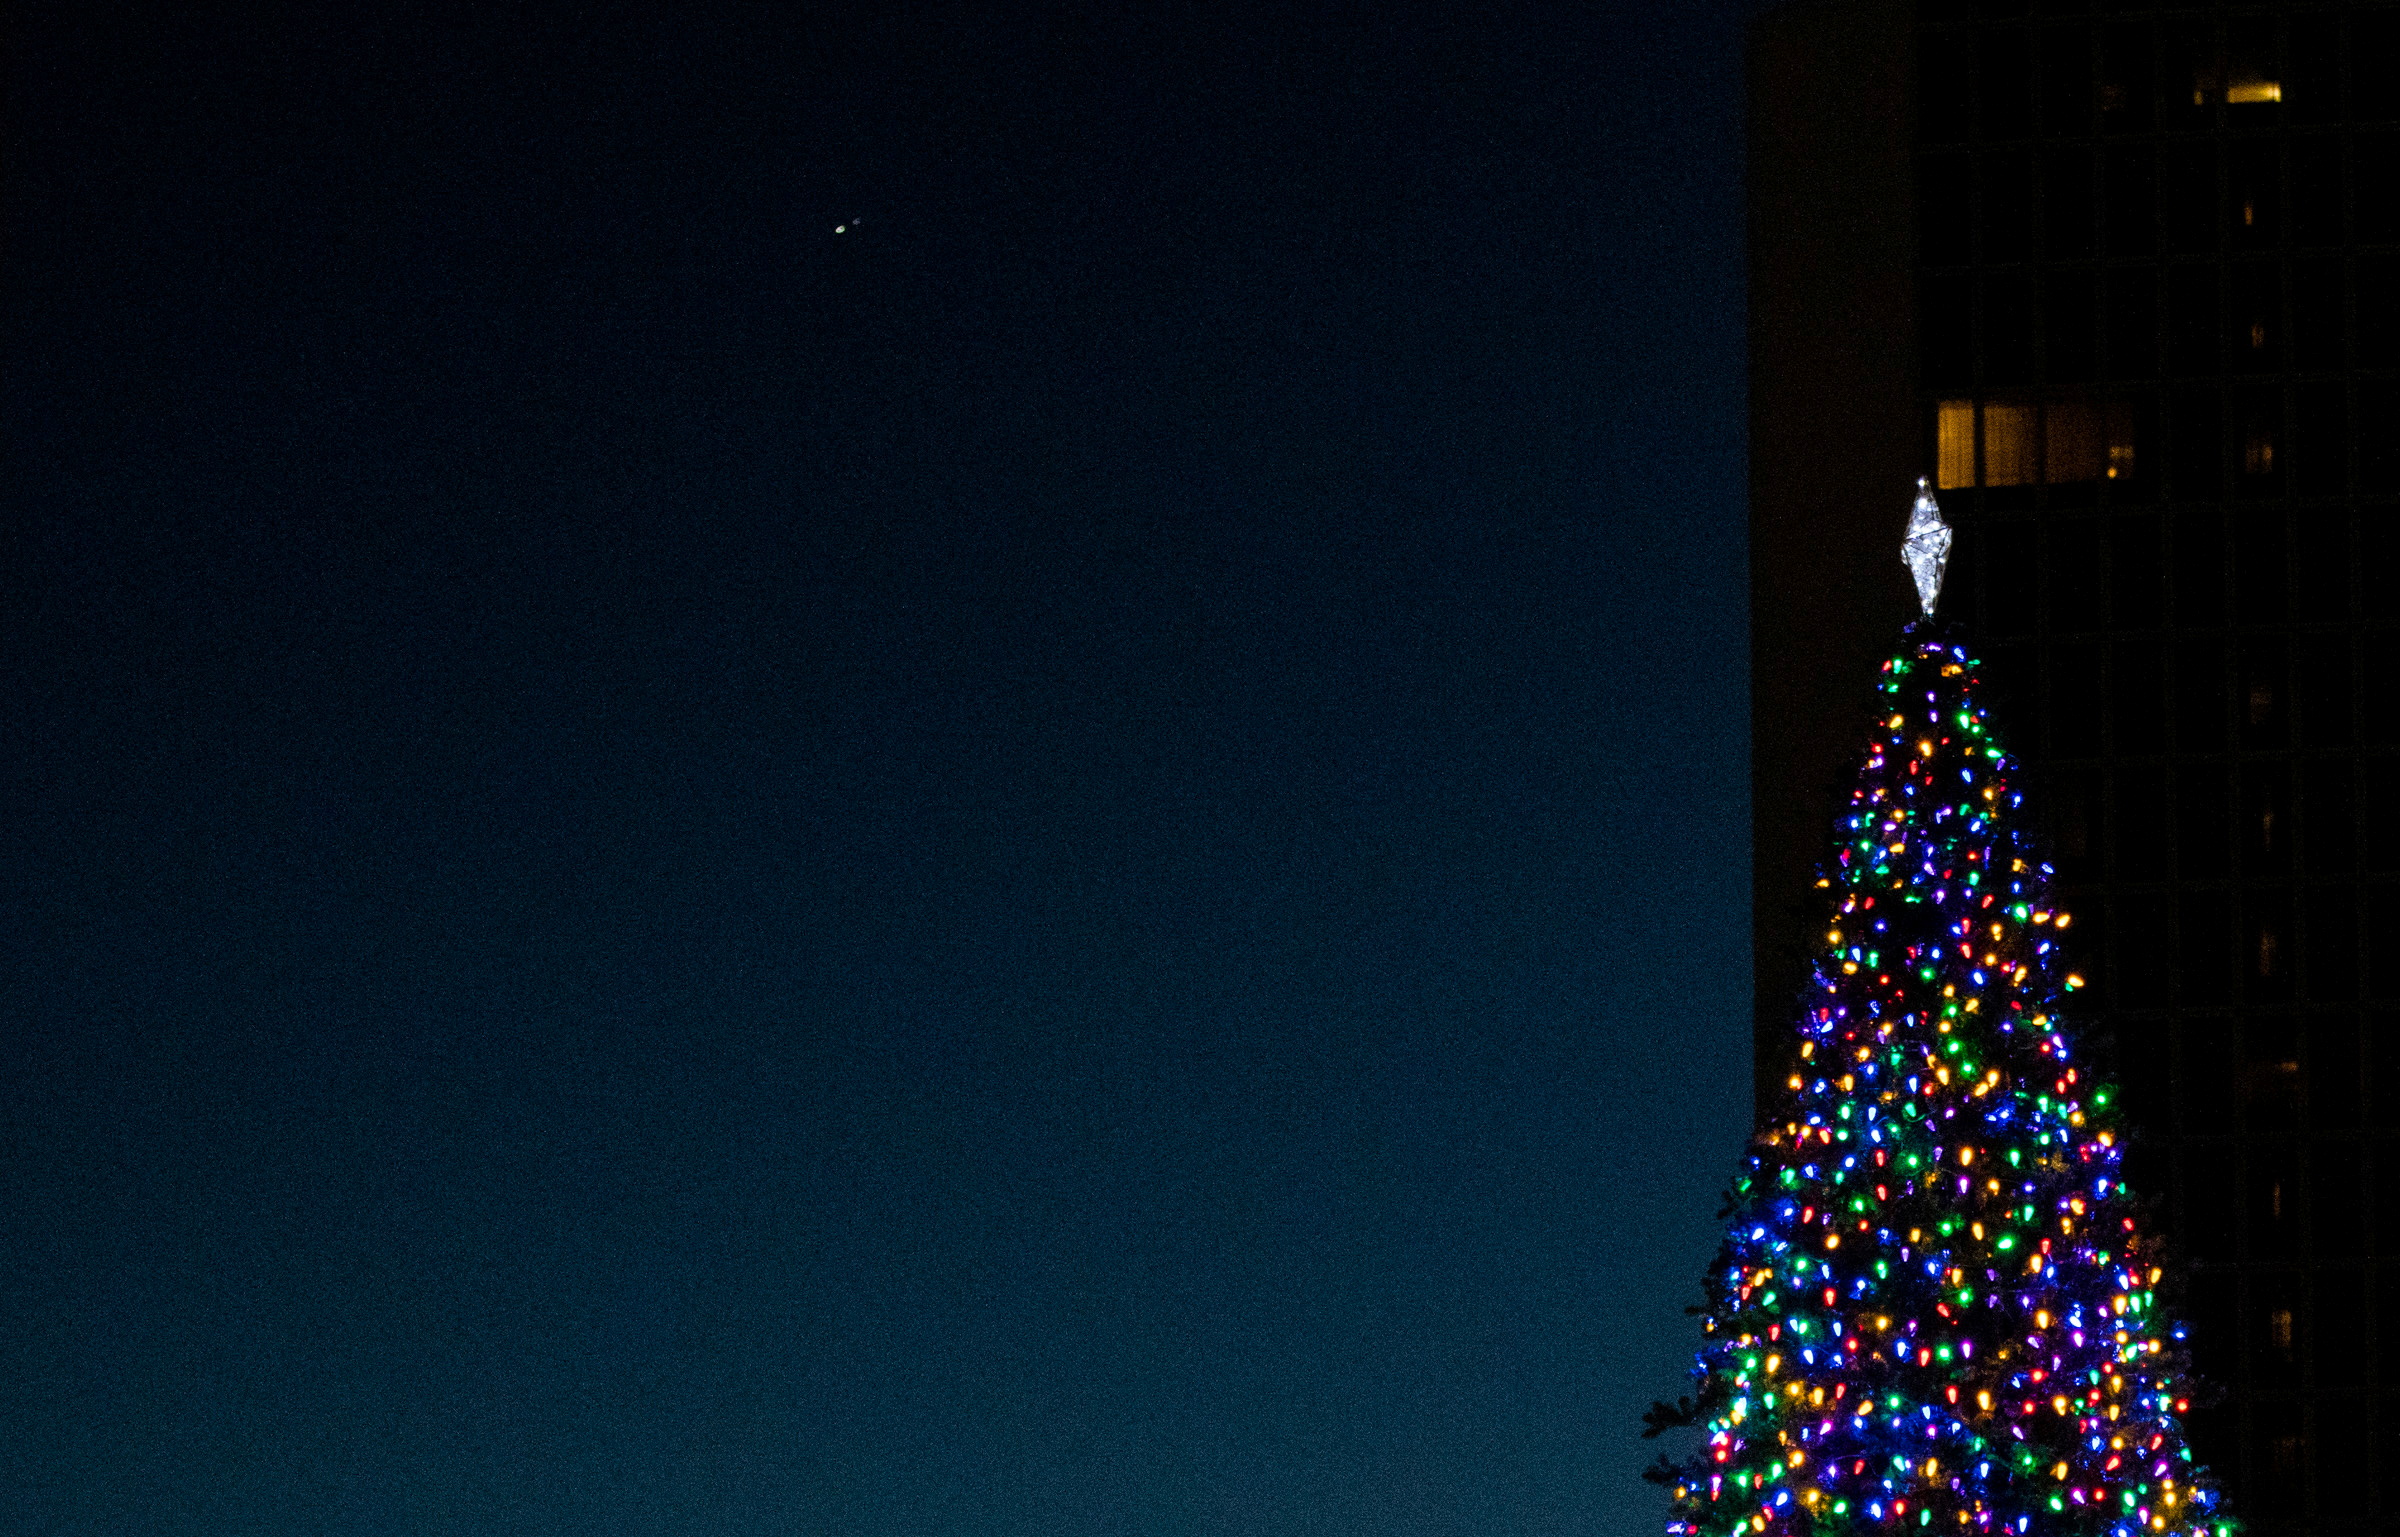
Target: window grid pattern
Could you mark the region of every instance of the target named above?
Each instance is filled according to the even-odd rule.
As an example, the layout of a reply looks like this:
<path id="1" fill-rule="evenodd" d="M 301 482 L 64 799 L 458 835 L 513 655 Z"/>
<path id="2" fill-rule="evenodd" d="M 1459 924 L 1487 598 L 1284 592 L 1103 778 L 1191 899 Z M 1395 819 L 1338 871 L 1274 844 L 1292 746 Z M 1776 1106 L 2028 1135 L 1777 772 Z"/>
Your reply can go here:
<path id="1" fill-rule="evenodd" d="M 2230 1392 L 2193 1430 L 2259 1532 L 2373 1530 L 2400 1517 L 2400 1407 L 2380 1410 L 2374 1388 L 2400 1371 L 2400 810 L 2400 634 L 2390 598 L 2400 574 L 2400 197 L 2400 7 L 1925 7 L 1917 29 L 1916 211 L 1923 446 L 1961 536 L 1948 605 L 1985 640 L 2004 713 L 2034 774 L 2097 987 L 2087 1010 L 2148 1134 L 2137 1152 L 2194 1276 L 2186 1303 L 2203 1367 Z"/>

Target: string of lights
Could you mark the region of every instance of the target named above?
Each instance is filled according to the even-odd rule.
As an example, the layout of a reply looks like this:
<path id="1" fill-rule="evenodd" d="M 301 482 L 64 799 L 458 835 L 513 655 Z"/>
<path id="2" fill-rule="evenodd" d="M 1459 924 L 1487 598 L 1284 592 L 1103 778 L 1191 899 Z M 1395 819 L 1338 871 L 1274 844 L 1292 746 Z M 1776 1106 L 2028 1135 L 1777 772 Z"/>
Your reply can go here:
<path id="1" fill-rule="evenodd" d="M 1970 1534 L 2233 1537 L 2216 1484 L 2193 1460 L 2180 1428 L 2193 1393 L 2183 1329 L 2160 1314 L 2161 1255 L 2120 1175 L 2123 1136 L 2116 1093 L 2075 1056 L 2062 1013 L 2084 981 L 2065 959 L 2073 917 L 2058 907 L 2011 778 L 2017 766 L 1994 739 L 1969 651 L 1929 619 L 1910 626 L 1882 673 L 1879 718 L 1824 878 L 1828 914 L 1781 1103 L 1735 1180 L 1733 1226 L 1708 1278 L 1693 1416 L 1706 1435 L 1698 1453 L 1661 1471 L 1674 1492 L 1669 1537 L 1909 1529 Z"/>

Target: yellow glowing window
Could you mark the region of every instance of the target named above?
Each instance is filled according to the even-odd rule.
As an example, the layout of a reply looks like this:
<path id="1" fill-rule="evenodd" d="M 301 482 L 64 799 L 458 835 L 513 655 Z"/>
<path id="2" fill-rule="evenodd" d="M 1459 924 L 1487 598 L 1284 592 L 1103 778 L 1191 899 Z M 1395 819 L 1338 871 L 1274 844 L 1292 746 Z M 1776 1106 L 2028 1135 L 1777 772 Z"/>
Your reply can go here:
<path id="1" fill-rule="evenodd" d="M 2193 79 L 2192 100 L 2194 106 L 2204 106 L 2221 99 L 2229 105 L 2258 105 L 2279 103 L 2282 98 L 2280 81 L 2266 78 L 2257 61 L 2247 62 L 2230 61 L 2228 66 L 2211 65 L 2196 71 Z"/>
<path id="2" fill-rule="evenodd" d="M 1983 407 L 1983 463 L 1984 485 L 1994 487 L 2032 485 L 2039 479 L 2038 434 L 2039 420 L 2036 407 L 2030 404 L 1992 402 Z"/>
<path id="3" fill-rule="evenodd" d="M 1936 411 L 1936 481 L 1938 489 L 1957 489 L 1979 484 L 1989 487 L 2076 483 L 2130 477 L 2137 461 L 2130 411 L 2120 402 L 2056 401 L 2045 408 L 2024 402 L 1976 402 L 1953 400 L 1938 403 Z M 1977 474 L 1979 435 L 1981 474 Z"/>
<path id="4" fill-rule="evenodd" d="M 1948 490 L 1971 487 L 1975 482 L 1974 404 L 1969 401 L 1942 401 L 1937 408 L 1936 479 L 1938 489 Z"/>
<path id="5" fill-rule="evenodd" d="M 2272 433 L 2263 426 L 2254 424 L 2248 429 L 2244 444 L 2244 473 L 2251 475 L 2264 475 L 2272 473 L 2275 467 L 2275 445 Z"/>

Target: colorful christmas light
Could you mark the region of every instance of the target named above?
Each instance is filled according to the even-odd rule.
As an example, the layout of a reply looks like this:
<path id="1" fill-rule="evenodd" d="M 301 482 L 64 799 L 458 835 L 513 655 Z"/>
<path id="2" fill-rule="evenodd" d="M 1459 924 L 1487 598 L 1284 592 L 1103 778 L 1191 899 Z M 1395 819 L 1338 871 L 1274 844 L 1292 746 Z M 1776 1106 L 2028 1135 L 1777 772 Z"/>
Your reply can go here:
<path id="1" fill-rule="evenodd" d="M 2160 1315 L 2161 1255 L 2122 1181 L 2118 1094 L 2075 1056 L 2061 1009 L 2083 982 L 2064 959 L 2072 918 L 2051 898 L 2052 875 L 2025 829 L 2012 761 L 1992 737 L 1968 649 L 1928 621 L 1912 625 L 1882 674 L 1879 720 L 1824 879 L 1828 916 L 1779 1109 L 1753 1142 L 1726 1244 L 1708 1278 L 1698 1396 L 1685 1407 L 1707 1438 L 1694 1457 L 1656 1472 L 1674 1491 L 1669 1537 L 1725 1537 L 1860 1531 L 2031 1537 L 2232 1537 L 2215 1482 L 2193 1462 L 2180 1427 L 2193 1393 L 2181 1328 Z"/>

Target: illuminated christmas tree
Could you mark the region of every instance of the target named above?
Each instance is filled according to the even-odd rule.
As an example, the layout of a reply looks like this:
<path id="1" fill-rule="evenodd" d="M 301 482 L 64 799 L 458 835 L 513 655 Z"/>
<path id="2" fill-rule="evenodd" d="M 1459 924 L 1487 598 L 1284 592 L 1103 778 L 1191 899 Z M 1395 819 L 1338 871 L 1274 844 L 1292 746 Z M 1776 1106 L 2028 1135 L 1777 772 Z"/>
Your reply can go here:
<path id="1" fill-rule="evenodd" d="M 2011 759 L 1986 717 L 1971 649 L 1931 620 L 1949 533 L 1922 493 L 1907 548 L 1926 612 L 1883 668 L 1876 721 L 1821 889 L 1827 912 L 1786 1080 L 1733 1188 L 1729 1237 L 1707 1278 L 1697 1396 L 1652 1410 L 1652 1430 L 1698 1423 L 1707 1439 L 1691 1459 L 1652 1470 L 1673 1492 L 1671 1537 L 1847 1532 L 2231 1537 L 2215 1485 L 2187 1451 L 2180 1423 L 2193 1394 L 2182 1330 L 2159 1310 L 2163 1255 L 2119 1173 L 2124 1139 L 2116 1093 L 2073 1051 L 2071 917 L 2052 898 L 2052 873 L 2029 834 Z"/>

